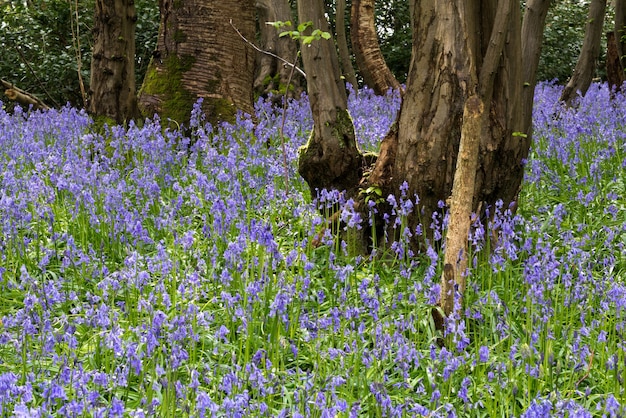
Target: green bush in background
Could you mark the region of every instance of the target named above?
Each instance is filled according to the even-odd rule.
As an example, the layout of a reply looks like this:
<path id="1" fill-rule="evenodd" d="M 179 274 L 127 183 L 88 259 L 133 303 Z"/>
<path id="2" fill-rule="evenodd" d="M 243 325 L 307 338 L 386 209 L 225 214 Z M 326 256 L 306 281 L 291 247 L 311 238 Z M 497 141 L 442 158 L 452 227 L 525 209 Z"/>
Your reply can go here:
<path id="1" fill-rule="evenodd" d="M 0 1 L 0 78 L 10 82 L 22 89 L 36 95 L 50 105 L 57 106 L 69 103 L 74 106 L 83 107 L 83 102 L 78 71 L 80 62 L 80 73 L 87 93 L 89 85 L 94 7 L 93 0 L 70 1 L 64 0 L 30 0 L 28 1 Z M 140 85 L 156 42 L 159 22 L 158 3 L 154 0 L 137 0 L 136 5 L 138 17 L 136 31 L 136 69 L 137 85 Z"/>

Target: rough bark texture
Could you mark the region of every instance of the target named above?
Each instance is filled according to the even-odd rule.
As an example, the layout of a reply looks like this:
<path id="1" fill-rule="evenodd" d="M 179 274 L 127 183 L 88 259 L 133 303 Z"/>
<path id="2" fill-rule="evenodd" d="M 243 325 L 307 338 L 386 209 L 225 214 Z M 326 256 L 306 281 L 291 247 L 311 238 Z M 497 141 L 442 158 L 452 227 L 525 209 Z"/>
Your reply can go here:
<path id="1" fill-rule="evenodd" d="M 407 181 L 409 188 L 408 195 L 418 194 L 420 201 L 421 215 L 416 215 L 408 221 L 414 226 L 422 215 L 424 222 L 438 209 L 438 202 L 447 200 L 451 194 L 463 121 L 463 110 L 466 99 L 470 96 L 473 76 L 470 63 L 474 62 L 478 73 L 482 70 L 495 19 L 498 2 L 462 2 L 434 0 L 412 1 L 413 51 L 406 89 L 397 126 L 397 136 L 392 133 L 383 141 L 383 150 L 395 151 L 381 153 L 368 180 L 368 185 L 379 185 L 387 193 L 397 193 L 403 181 Z M 507 206 L 516 200 L 523 177 L 523 166 L 529 150 L 530 140 L 519 134 L 529 130 L 522 118 L 521 12 L 516 6 L 510 13 L 510 22 L 501 35 L 506 43 L 502 52 L 496 56 L 497 65 L 490 70 L 493 81 L 493 96 L 484 103 L 486 121 L 482 129 L 473 198 L 472 210 L 493 206 L 499 199 Z M 387 180 L 381 177 L 384 172 L 390 172 Z"/>
<path id="2" fill-rule="evenodd" d="M 449 271 L 442 276 L 441 283 L 440 303 L 446 316 L 453 312 L 456 289 L 462 296 L 465 290 L 468 263 L 467 248 L 473 208 L 473 200 L 481 137 L 486 128 L 485 103 L 491 102 L 493 92 L 493 86 L 505 42 L 506 30 L 510 23 L 511 13 L 513 9 L 518 7 L 515 0 L 500 0 L 490 36 L 479 73 L 471 60 L 469 70 L 473 75 L 470 80 L 477 80 L 477 86 L 469 86 L 468 90 L 471 94 L 465 102 L 460 142 L 449 210 L 449 219 L 444 256 L 444 265 L 452 267 L 452 281 Z M 470 59 L 475 55 L 471 50 Z"/>
<path id="3" fill-rule="evenodd" d="M 385 94 L 390 89 L 400 89 L 401 85 L 389 69 L 386 64 L 379 45 L 375 25 L 375 0 L 353 0 L 351 11 L 351 39 L 354 53 L 358 67 L 365 83 L 370 87 L 378 94 Z"/>
<path id="4" fill-rule="evenodd" d="M 95 0 L 93 55 L 91 65 L 90 100 L 89 111 L 95 115 L 108 117 L 119 123 L 139 117 L 136 94 L 135 77 L 135 25 L 137 18 L 133 0 Z"/>
<path id="5" fill-rule="evenodd" d="M 609 85 L 613 91 L 620 91 L 624 82 L 624 69 L 621 62 L 619 51 L 619 45 L 614 32 L 607 32 L 607 53 L 606 62 L 607 80 Z"/>
<path id="6" fill-rule="evenodd" d="M 345 16 L 346 4 L 346 0 L 337 0 L 336 11 L 336 34 L 337 44 L 342 72 L 346 82 L 352 85 L 355 92 L 358 92 L 358 85 L 354 68 L 352 64 L 351 55 L 349 51 L 348 42 L 346 34 Z"/>
<path id="7" fill-rule="evenodd" d="M 298 171 L 309 185 L 313 197 L 323 188 L 330 189 L 345 190 L 350 194 L 355 191 L 362 173 L 362 159 L 356 143 L 352 121 L 347 111 L 347 99 L 345 87 L 341 77 L 335 45 L 331 40 L 320 39 L 302 47 L 302 57 L 307 77 L 307 87 L 314 124 L 314 128 L 306 145 L 300 151 Z M 329 26 L 324 13 L 323 0 L 302 0 L 298 2 L 299 22 L 312 22 L 312 27 L 329 33 Z"/>
<path id="8" fill-rule="evenodd" d="M 260 48 L 276 55 L 291 63 L 297 60 L 297 44 L 289 37 L 282 37 L 278 36 L 284 29 L 277 29 L 266 22 L 282 22 L 293 21 L 291 10 L 288 0 L 260 0 L 256 2 L 258 14 L 260 37 Z M 266 95 L 270 93 L 286 93 L 290 97 L 299 96 L 303 89 L 301 76 L 295 72 L 287 90 L 287 85 L 292 68 L 276 58 L 266 54 L 257 53 L 257 70 L 254 82 L 254 90 L 256 95 Z M 285 28 L 289 30 L 294 28 Z"/>
<path id="9" fill-rule="evenodd" d="M 253 114 L 253 87 L 255 51 L 237 35 L 230 22 L 248 39 L 254 39 L 255 29 L 255 9 L 253 0 L 159 0 L 161 19 L 157 47 L 143 83 L 139 101 L 142 111 L 149 116 L 158 113 L 161 117 L 183 122 L 188 121 L 193 105 L 199 98 L 203 98 L 203 109 L 207 115 L 208 121 L 214 123 L 221 120 L 234 120 L 237 110 Z"/>
<path id="10" fill-rule="evenodd" d="M 595 70 L 597 61 L 600 51 L 600 46 L 602 39 L 602 33 L 604 17 L 606 9 L 606 0 L 592 0 L 590 7 L 582 48 L 575 68 L 572 76 L 563 90 L 560 100 L 568 105 L 572 105 L 573 101 L 579 93 L 584 96 L 590 86 Z"/>

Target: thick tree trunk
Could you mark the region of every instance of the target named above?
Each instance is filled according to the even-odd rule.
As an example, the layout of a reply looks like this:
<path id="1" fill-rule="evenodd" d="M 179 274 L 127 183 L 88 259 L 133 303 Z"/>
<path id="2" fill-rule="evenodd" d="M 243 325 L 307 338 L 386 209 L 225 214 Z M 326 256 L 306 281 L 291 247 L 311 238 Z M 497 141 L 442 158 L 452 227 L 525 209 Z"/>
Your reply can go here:
<path id="1" fill-rule="evenodd" d="M 133 0 L 96 0 L 95 5 L 93 55 L 91 65 L 90 100 L 89 111 L 95 115 L 108 117 L 119 123 L 139 117 L 136 94 L 135 77 L 135 23 L 137 18 Z"/>
<path id="2" fill-rule="evenodd" d="M 340 62 L 344 78 L 351 85 L 356 93 L 358 90 L 358 85 L 349 50 L 346 32 L 345 18 L 346 0 L 337 0 L 336 11 L 336 36 Z"/>
<path id="3" fill-rule="evenodd" d="M 320 39 L 302 47 L 302 57 L 307 77 L 307 87 L 314 124 L 313 131 L 306 145 L 300 151 L 299 162 L 299 172 L 309 185 L 313 198 L 320 189 L 335 189 L 341 191 L 346 190 L 350 195 L 356 190 L 362 173 L 362 159 L 356 143 L 352 121 L 347 111 L 347 99 L 345 87 L 341 77 L 335 45 L 331 40 Z M 323 0 L 299 0 L 298 5 L 299 22 L 312 22 L 313 29 L 329 32 L 329 26 L 325 17 Z"/>
<path id="4" fill-rule="evenodd" d="M 370 87 L 378 94 L 386 94 L 389 89 L 400 89 L 401 85 L 389 69 L 386 64 L 379 45 L 376 31 L 375 20 L 375 0 L 353 0 L 351 11 L 351 39 L 354 53 L 358 67 L 365 83 Z"/>
<path id="5" fill-rule="evenodd" d="M 436 0 L 414 2 L 414 23 L 413 56 L 399 123 L 397 156 L 394 164 L 392 188 L 391 192 L 396 192 L 405 179 L 409 185 L 409 195 L 418 194 L 425 216 L 437 210 L 439 201 L 445 201 L 451 193 L 462 125 L 464 104 L 469 95 L 467 90 L 471 76 L 469 62 L 474 61 L 479 72 L 483 64 L 483 55 L 489 44 L 489 37 L 479 38 L 480 34 L 490 34 L 495 14 L 495 2 L 483 4 L 481 9 L 475 2 L 434 1 Z M 521 116 L 521 19 L 519 10 L 513 10 L 507 30 L 507 47 L 503 50 L 494 80 L 494 93 L 492 99 L 485 103 L 488 122 L 482 134 L 473 205 L 475 210 L 481 202 L 491 206 L 500 199 L 507 205 L 516 199 L 523 174 L 523 161 L 527 156 L 529 144 L 514 133 L 526 131 Z M 483 29 L 465 31 L 466 27 Z M 426 55 L 420 51 L 430 51 Z"/>
<path id="6" fill-rule="evenodd" d="M 253 114 L 253 87 L 255 51 L 238 36 L 233 26 L 239 30 L 247 39 L 254 39 L 255 29 L 255 9 L 253 0 L 160 0 L 161 19 L 157 47 L 143 83 L 139 98 L 142 111 L 149 116 L 155 113 L 180 122 L 187 122 L 193 105 L 199 98 L 203 98 L 203 108 L 210 123 L 224 120 L 233 121 L 238 110 Z"/>
<path id="7" fill-rule="evenodd" d="M 282 22 L 293 21 L 291 10 L 288 0 L 260 0 L 255 3 L 258 13 L 261 49 L 272 53 L 291 63 L 296 64 L 298 50 L 296 44 L 291 38 L 278 36 L 281 31 L 270 25 L 266 22 Z M 286 90 L 292 68 L 274 57 L 263 53 L 257 53 L 257 69 L 254 84 L 254 92 L 259 95 L 266 95 L 270 93 L 282 93 L 286 92 L 289 97 L 299 96 L 303 89 L 301 76 L 296 72 L 291 79 L 289 90 Z"/>
<path id="8" fill-rule="evenodd" d="M 595 70 L 597 61 L 600 51 L 600 46 L 602 39 L 602 34 L 603 24 L 606 8 L 606 0 L 592 0 L 590 7 L 582 48 L 575 68 L 572 76 L 563 91 L 560 100 L 568 105 L 572 105 L 573 101 L 579 93 L 584 96 L 590 86 Z"/>
<path id="9" fill-rule="evenodd" d="M 443 308 L 446 316 L 453 312 L 456 288 L 462 296 L 465 290 L 468 263 L 467 246 L 473 208 L 473 197 L 475 193 L 476 177 L 482 133 L 486 131 L 485 103 L 491 102 L 493 94 L 495 77 L 505 43 L 506 29 L 510 24 L 512 11 L 518 7 L 517 0 L 501 0 L 498 4 L 489 40 L 479 73 L 476 69 L 474 62 L 470 62 L 469 72 L 473 74 L 470 80 L 477 80 L 477 86 L 469 86 L 470 95 L 464 105 L 462 129 L 450 204 L 450 214 L 444 256 L 444 266 L 452 266 L 442 275 L 440 299 L 439 303 Z M 474 56 L 475 52 L 471 51 L 470 57 Z"/>

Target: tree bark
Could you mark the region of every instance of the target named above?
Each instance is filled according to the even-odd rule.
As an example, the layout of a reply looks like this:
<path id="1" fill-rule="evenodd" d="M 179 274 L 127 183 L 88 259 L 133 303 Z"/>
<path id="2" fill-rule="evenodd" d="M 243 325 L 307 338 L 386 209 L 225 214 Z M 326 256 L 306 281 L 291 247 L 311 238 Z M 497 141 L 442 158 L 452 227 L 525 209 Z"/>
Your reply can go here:
<path id="1" fill-rule="evenodd" d="M 255 3 L 258 14 L 260 37 L 260 48 L 272 53 L 295 65 L 298 57 L 296 44 L 291 38 L 278 36 L 281 31 L 266 23 L 269 22 L 282 22 L 293 21 L 291 9 L 288 0 L 260 0 Z M 291 67 L 286 65 L 277 58 L 258 52 L 256 76 L 254 82 L 254 90 L 257 95 L 266 95 L 270 93 L 287 93 L 288 97 L 298 97 L 303 90 L 302 83 L 302 78 L 295 72 L 287 91 L 287 85 L 291 71 Z"/>
<path id="2" fill-rule="evenodd" d="M 522 69 L 523 85 L 522 110 L 522 122 L 525 129 L 524 133 L 526 137 L 520 136 L 520 140 L 529 144 L 532 142 L 532 113 L 537 74 L 537 70 L 541 53 L 541 46 L 543 42 L 543 35 L 546 19 L 551 1 L 549 0 L 527 0 L 522 26 L 522 61 L 524 64 Z"/>
<path id="3" fill-rule="evenodd" d="M 386 64 L 379 45 L 376 31 L 375 20 L 375 0 L 353 0 L 351 11 L 351 38 L 353 49 L 357 64 L 365 83 L 375 91 L 375 93 L 381 95 L 386 94 L 389 89 L 400 89 L 401 85 L 389 69 Z"/>
<path id="4" fill-rule="evenodd" d="M 621 90 L 621 88 L 624 82 L 624 69 L 622 66 L 619 51 L 619 44 L 615 36 L 615 33 L 611 31 L 607 33 L 607 53 L 606 62 L 607 80 L 612 92 Z"/>
<path id="5" fill-rule="evenodd" d="M 615 32 L 617 40 L 617 50 L 620 60 L 622 68 L 626 68 L 626 0 L 615 0 Z"/>
<path id="6" fill-rule="evenodd" d="M 444 266 L 452 266 L 442 275 L 441 282 L 440 305 L 448 317 L 453 311 L 456 291 L 463 295 L 465 291 L 468 261 L 467 247 L 473 209 L 473 200 L 480 147 L 481 134 L 486 130 L 485 104 L 492 101 L 494 82 L 505 42 L 506 30 L 510 23 L 512 10 L 518 7 L 517 0 L 501 0 L 498 4 L 490 39 L 478 74 L 474 62 L 470 61 L 469 71 L 472 75 L 471 80 L 477 80 L 477 86 L 470 85 L 468 90 L 470 94 L 464 105 L 460 142 L 449 210 L 450 215 L 444 254 Z M 471 53 L 470 58 L 476 54 Z"/>
<path id="7" fill-rule="evenodd" d="M 606 9 L 606 0 L 592 0 L 588 16 L 582 48 L 575 68 L 572 76 L 563 90 L 560 100 L 570 106 L 578 94 L 585 95 L 592 81 L 600 51 L 600 47 L 602 36 L 603 23 Z"/>
<path id="8" fill-rule="evenodd" d="M 253 39 L 255 32 L 255 9 L 253 0 L 234 1 L 230 0 L 159 0 L 161 19 L 157 47 L 143 83 L 139 100 L 143 112 L 149 116 L 158 113 L 163 118 L 169 118 L 184 123 L 188 121 L 193 105 L 199 98 L 203 99 L 202 108 L 209 122 L 234 121 L 238 109 L 253 114 L 253 89 L 255 51 L 238 36 L 230 22 L 248 39 Z"/>
<path id="9" fill-rule="evenodd" d="M 135 80 L 135 25 L 137 18 L 133 0 L 95 0 L 93 57 L 91 63 L 90 100 L 89 111 L 95 115 L 108 117 L 119 123 L 140 117 L 137 104 Z"/>
<path id="10" fill-rule="evenodd" d="M 314 198 L 321 189 L 333 189 L 354 194 L 362 174 L 362 164 L 361 155 L 356 144 L 353 123 L 347 111 L 347 97 L 344 83 L 341 77 L 335 45 L 331 40 L 320 39 L 308 45 L 302 45 L 302 58 L 307 76 L 307 88 L 314 125 L 311 135 L 306 145 L 301 148 L 298 164 L 299 173 L 306 181 Z M 329 26 L 324 13 L 324 4 L 322 0 L 299 0 L 298 5 L 299 22 L 312 22 L 312 29 L 318 29 L 329 33 Z"/>
<path id="11" fill-rule="evenodd" d="M 345 18 L 346 0 L 337 0 L 336 11 L 336 36 L 341 67 L 343 71 L 343 75 L 347 83 L 351 84 L 355 92 L 358 92 L 358 85 L 349 50 L 346 32 Z"/>

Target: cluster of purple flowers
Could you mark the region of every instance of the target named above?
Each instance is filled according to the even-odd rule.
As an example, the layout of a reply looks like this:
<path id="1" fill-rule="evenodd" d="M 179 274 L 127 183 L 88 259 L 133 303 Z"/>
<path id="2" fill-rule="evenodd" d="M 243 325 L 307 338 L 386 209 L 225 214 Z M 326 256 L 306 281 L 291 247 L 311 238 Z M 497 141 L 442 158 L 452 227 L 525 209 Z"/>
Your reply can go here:
<path id="1" fill-rule="evenodd" d="M 612 104 L 607 87 L 596 85 L 574 110 L 557 105 L 558 86 L 546 85 L 537 90 L 536 143 L 528 163 L 526 187 L 517 215 L 497 205 L 489 225 L 475 224 L 471 237 L 473 264 L 463 310 L 448 320 L 442 336 L 432 324 L 431 308 L 439 294 L 440 256 L 447 218 L 437 213 L 412 230 L 405 221 L 420 201 L 403 188 L 387 199 L 399 240 L 386 245 L 393 256 L 352 257 L 346 243 L 339 243 L 317 208 L 341 205 L 341 228 L 362 227 L 360 216 L 340 193 L 322 191 L 314 203 L 308 202 L 306 187 L 296 174 L 297 149 L 305 142 L 312 124 L 306 97 L 289 102 L 284 130 L 280 111 L 270 99 L 257 102 L 255 120 L 240 114 L 236 123 L 210 126 L 196 105 L 187 131 L 166 129 L 157 118 L 125 127 L 96 127 L 85 113 L 67 107 L 58 111 L 0 113 L 0 416 L 193 416 L 206 417 L 467 416 L 476 411 L 504 416 L 623 416 L 626 412 L 626 256 L 626 201 L 626 110 Z M 374 149 L 392 122 L 400 102 L 398 95 L 376 96 L 366 89 L 350 96 L 349 104 L 361 148 Z M 414 254 L 408 242 L 424 234 L 426 253 Z M 312 245 L 321 232 L 325 245 Z M 282 182 L 288 169 L 289 188 Z"/>

